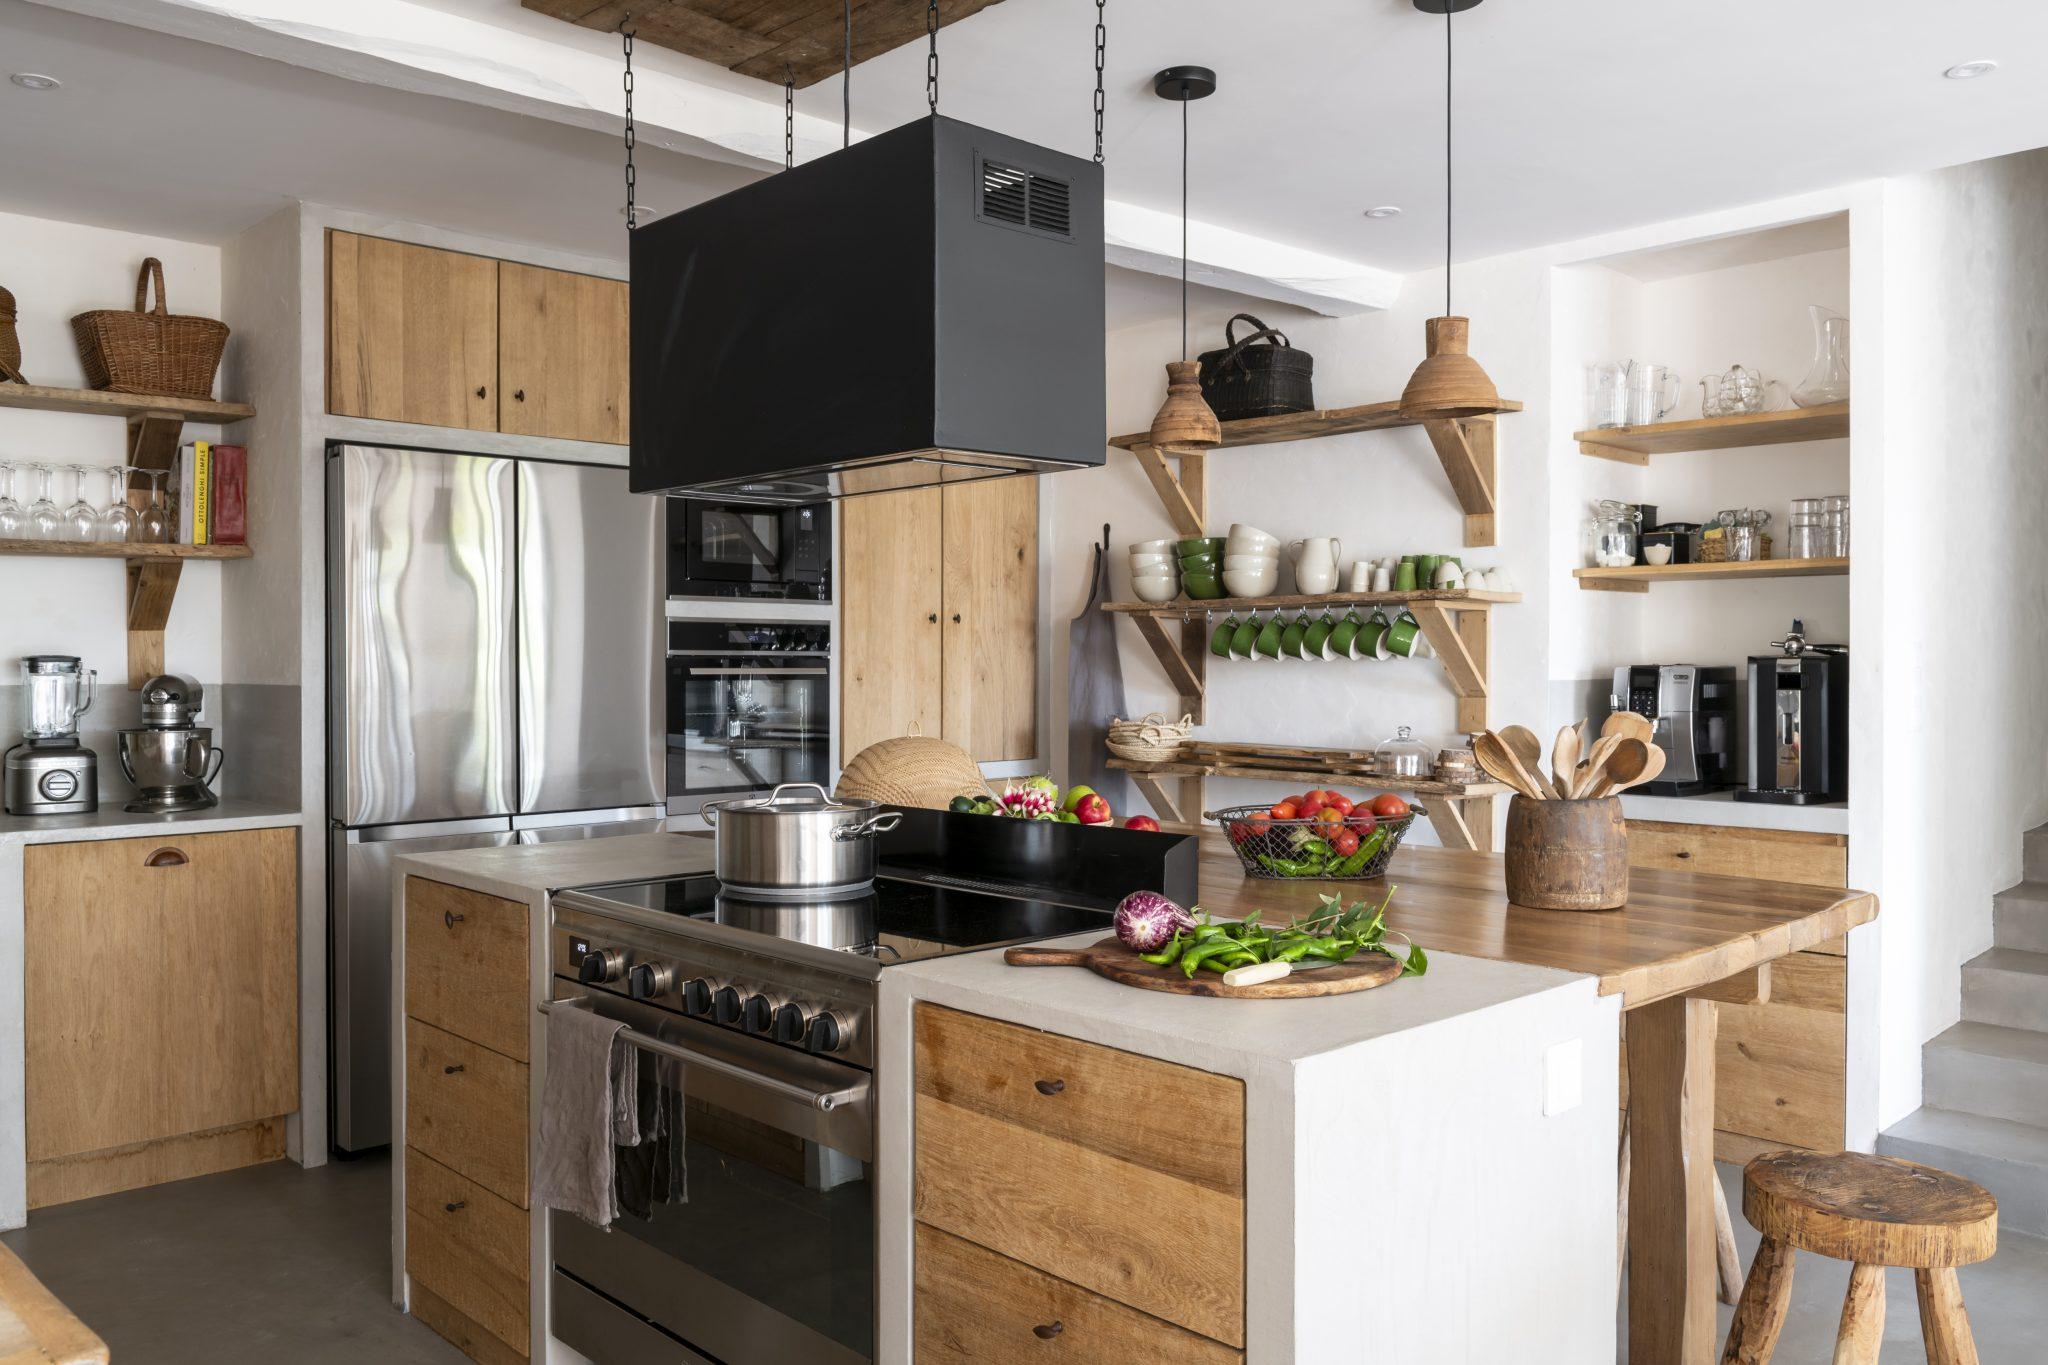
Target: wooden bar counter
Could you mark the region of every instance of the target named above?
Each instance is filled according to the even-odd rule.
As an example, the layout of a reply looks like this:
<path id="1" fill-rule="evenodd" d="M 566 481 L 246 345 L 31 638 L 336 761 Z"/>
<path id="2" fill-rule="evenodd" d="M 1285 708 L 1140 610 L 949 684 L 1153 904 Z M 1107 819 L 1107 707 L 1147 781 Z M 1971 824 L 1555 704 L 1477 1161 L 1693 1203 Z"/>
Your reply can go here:
<path id="1" fill-rule="evenodd" d="M 1508 902 L 1500 855 L 1408 846 L 1397 853 L 1384 882 L 1250 880 L 1219 829 L 1202 832 L 1201 906 L 1215 916 L 1279 921 L 1316 912 L 1322 894 L 1377 899 L 1396 886 L 1387 923 L 1426 949 L 1580 972 L 1598 977 L 1602 994 L 1620 994 L 1627 1017 L 1631 1145 L 1629 1199 L 1629 1360 L 1682 1365 L 1716 1357 L 1713 1127 L 1716 999 L 1744 998 L 1772 961 L 1835 939 L 1877 915 L 1875 896 L 1836 888 L 1647 869 L 1632 871 L 1628 904 L 1618 911 L 1578 912 L 1529 909 Z"/>

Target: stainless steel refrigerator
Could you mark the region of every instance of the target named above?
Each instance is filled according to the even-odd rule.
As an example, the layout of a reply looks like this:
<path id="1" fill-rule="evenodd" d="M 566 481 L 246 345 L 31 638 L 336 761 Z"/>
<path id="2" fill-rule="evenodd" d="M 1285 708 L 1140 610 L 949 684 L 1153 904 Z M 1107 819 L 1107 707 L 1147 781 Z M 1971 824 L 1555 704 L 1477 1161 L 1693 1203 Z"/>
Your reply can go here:
<path id="1" fill-rule="evenodd" d="M 625 469 L 335 443 L 327 454 L 329 864 L 331 1141 L 346 1153 L 391 1143 L 393 859 L 402 854 L 656 829 L 663 796 L 658 498 L 629 492 Z"/>

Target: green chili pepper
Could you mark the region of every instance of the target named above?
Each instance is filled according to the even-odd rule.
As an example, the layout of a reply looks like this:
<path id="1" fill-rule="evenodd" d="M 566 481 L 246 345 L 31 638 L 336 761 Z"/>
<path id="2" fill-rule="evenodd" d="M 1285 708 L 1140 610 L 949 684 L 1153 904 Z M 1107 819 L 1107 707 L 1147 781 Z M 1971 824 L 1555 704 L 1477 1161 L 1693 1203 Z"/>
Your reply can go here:
<path id="1" fill-rule="evenodd" d="M 1183 946 L 1182 934 L 1177 930 L 1172 939 L 1157 952 L 1148 954 L 1140 954 L 1141 960 L 1154 965 L 1166 966 L 1172 965 L 1182 952 Z"/>
<path id="2" fill-rule="evenodd" d="M 1178 964 L 1189 979 L 1206 958 L 1241 951 L 1234 940 L 1216 939 L 1195 944 L 1182 953 Z"/>

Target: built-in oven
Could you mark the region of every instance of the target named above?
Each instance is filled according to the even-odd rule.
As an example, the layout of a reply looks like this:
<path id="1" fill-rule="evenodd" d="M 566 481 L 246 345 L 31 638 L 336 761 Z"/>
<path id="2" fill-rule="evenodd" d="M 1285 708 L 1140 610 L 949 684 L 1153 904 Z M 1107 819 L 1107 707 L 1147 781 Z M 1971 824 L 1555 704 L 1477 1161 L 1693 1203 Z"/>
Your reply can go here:
<path id="1" fill-rule="evenodd" d="M 784 782 L 810 782 L 830 786 L 830 701 L 831 625 L 822 621 L 756 622 L 678 620 L 669 622 L 666 678 L 668 795 L 671 813 L 694 813 L 705 801 L 770 789 Z"/>
<path id="2" fill-rule="evenodd" d="M 671 497 L 668 509 L 668 595 L 673 598 L 752 597 L 829 602 L 832 555 L 831 512 L 829 503 L 782 507 Z"/>

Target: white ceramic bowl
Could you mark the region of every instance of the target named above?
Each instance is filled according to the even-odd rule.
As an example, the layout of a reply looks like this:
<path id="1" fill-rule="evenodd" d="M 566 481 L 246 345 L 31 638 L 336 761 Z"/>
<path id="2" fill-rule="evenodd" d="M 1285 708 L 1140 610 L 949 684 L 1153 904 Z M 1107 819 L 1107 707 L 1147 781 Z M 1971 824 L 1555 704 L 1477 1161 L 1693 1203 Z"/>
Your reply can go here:
<path id="1" fill-rule="evenodd" d="M 1239 554 L 1234 553 L 1223 556 L 1222 567 L 1224 572 L 1248 570 L 1259 571 L 1278 566 L 1278 554 Z"/>
<path id="2" fill-rule="evenodd" d="M 1140 600 L 1149 603 L 1160 603 L 1172 600 L 1179 594 L 1180 584 L 1177 575 L 1133 576 L 1133 590 Z"/>
<path id="3" fill-rule="evenodd" d="M 1250 598 L 1270 596 L 1276 591 L 1279 580 L 1279 567 L 1274 563 L 1262 569 L 1226 569 L 1221 576 L 1226 593 L 1231 597 Z"/>
<path id="4" fill-rule="evenodd" d="M 1247 524 L 1238 523 L 1232 525 L 1226 539 L 1226 554 L 1267 553 L 1277 554 L 1280 544 L 1278 538 Z"/>
<path id="5" fill-rule="evenodd" d="M 1133 552 L 1130 557 L 1131 567 L 1134 575 L 1146 574 L 1153 575 L 1174 572 L 1176 560 L 1172 553 Z"/>
<path id="6" fill-rule="evenodd" d="M 1135 543 L 1130 547 L 1130 551 L 1134 556 L 1140 554 L 1158 554 L 1170 556 L 1175 553 L 1175 540 L 1169 538 L 1144 541 Z"/>

